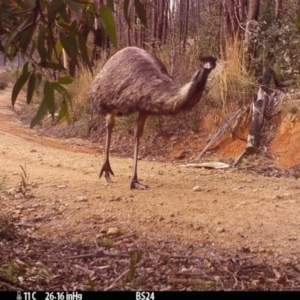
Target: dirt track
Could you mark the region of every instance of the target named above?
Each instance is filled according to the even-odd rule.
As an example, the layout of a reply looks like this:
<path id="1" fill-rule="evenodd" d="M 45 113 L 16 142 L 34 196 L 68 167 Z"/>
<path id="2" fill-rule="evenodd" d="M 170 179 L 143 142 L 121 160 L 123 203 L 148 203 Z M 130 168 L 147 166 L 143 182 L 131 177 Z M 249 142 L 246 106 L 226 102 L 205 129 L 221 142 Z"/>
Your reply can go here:
<path id="1" fill-rule="evenodd" d="M 34 237 L 71 237 L 75 240 L 92 240 L 100 233 L 116 226 L 121 233 L 135 232 L 141 235 L 180 241 L 183 249 L 193 245 L 201 252 L 201 246 L 210 245 L 216 248 L 234 252 L 239 249 L 248 249 L 263 256 L 271 253 L 286 257 L 293 255 L 299 256 L 300 242 L 300 184 L 298 179 L 270 178 L 235 170 L 215 170 L 186 168 L 176 164 L 144 161 L 139 161 L 138 171 L 141 182 L 149 185 L 150 189 L 145 191 L 129 190 L 128 186 L 131 173 L 132 158 L 111 157 L 111 164 L 116 176 L 113 184 L 107 184 L 103 178 L 99 180 L 97 176 L 102 160 L 102 154 L 98 152 L 96 147 L 86 141 L 78 140 L 57 140 L 35 135 L 35 131 L 29 129 L 18 121 L 15 113 L 10 106 L 10 92 L 6 91 L 0 93 L 0 180 L 5 176 L 5 190 L 14 193 L 11 189 L 19 186 L 22 171 L 19 165 L 26 166 L 29 188 L 28 194 L 34 197 L 24 200 L 18 193 L 13 201 L 1 196 L 1 215 L 11 215 L 25 224 L 35 224 Z M 196 186 L 200 186 L 198 191 L 192 190 Z"/>

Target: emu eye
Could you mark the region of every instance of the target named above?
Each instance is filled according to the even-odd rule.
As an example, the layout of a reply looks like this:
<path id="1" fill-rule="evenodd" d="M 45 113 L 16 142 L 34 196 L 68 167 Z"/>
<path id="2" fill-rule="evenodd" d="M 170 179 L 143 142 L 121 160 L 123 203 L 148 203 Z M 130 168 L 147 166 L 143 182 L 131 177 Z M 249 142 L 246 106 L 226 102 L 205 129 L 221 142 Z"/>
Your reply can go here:
<path id="1" fill-rule="evenodd" d="M 211 69 L 212 68 L 212 64 L 209 62 L 204 62 L 203 65 L 204 68 L 207 69 Z"/>

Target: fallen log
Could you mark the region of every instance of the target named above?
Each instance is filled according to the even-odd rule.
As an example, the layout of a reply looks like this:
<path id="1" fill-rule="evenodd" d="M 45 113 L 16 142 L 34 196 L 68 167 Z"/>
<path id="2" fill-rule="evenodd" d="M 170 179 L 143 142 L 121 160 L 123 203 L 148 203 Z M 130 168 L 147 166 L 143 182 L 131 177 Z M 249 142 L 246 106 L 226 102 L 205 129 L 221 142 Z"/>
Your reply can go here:
<path id="1" fill-rule="evenodd" d="M 246 147 L 245 148 L 248 153 L 254 152 L 258 145 L 260 140 L 261 130 L 263 125 L 264 119 L 265 109 L 269 102 L 269 96 L 272 91 L 270 88 L 271 79 L 272 79 L 274 72 L 272 68 L 268 68 L 264 74 L 261 81 L 261 85 L 257 93 L 254 97 L 252 104 L 252 121 L 249 133 L 247 139 Z"/>
<path id="2" fill-rule="evenodd" d="M 179 166 L 184 167 L 189 167 L 200 168 L 217 169 L 222 169 L 229 168 L 230 166 L 230 165 L 225 163 L 219 162 L 206 162 L 202 163 L 193 163 L 182 165 Z"/>
<path id="3" fill-rule="evenodd" d="M 260 86 L 258 92 L 254 97 L 253 101 L 251 105 L 252 116 L 252 120 L 246 144 L 245 149 L 238 157 L 235 161 L 233 165 L 234 166 L 238 165 L 241 160 L 243 156 L 253 154 L 257 149 L 259 145 L 260 141 L 262 128 L 264 124 L 265 116 L 267 115 L 266 111 L 267 107 L 269 110 L 276 106 L 281 106 L 281 103 L 274 103 L 274 99 L 276 99 L 276 92 L 288 85 L 284 83 L 281 83 L 276 73 L 272 68 L 268 68 L 265 72 L 260 82 Z M 273 78 L 277 91 L 270 88 L 270 84 L 272 79 Z M 275 115 L 279 113 L 277 112 Z"/>

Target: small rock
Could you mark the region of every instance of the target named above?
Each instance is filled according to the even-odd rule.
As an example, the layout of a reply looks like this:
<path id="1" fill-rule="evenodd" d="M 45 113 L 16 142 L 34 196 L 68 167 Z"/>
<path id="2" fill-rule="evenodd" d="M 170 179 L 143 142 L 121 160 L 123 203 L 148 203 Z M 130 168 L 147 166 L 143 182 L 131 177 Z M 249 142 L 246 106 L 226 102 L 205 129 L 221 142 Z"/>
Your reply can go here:
<path id="1" fill-rule="evenodd" d="M 241 189 L 240 187 L 235 187 L 237 188 L 233 188 L 232 191 L 237 191 Z"/>
<path id="2" fill-rule="evenodd" d="M 8 192 L 8 195 L 13 195 L 17 194 L 17 192 L 16 188 L 11 188 L 13 189 L 8 190 L 7 194 Z"/>
<path id="3" fill-rule="evenodd" d="M 87 197 L 85 196 L 78 196 L 76 199 L 77 201 L 82 202 L 86 202 L 87 201 Z"/>
<path id="4" fill-rule="evenodd" d="M 163 175 L 164 174 L 162 170 L 159 170 L 158 173 L 159 175 Z"/>
<path id="5" fill-rule="evenodd" d="M 36 149 L 32 149 L 31 151 L 30 149 L 30 153 L 34 153 L 38 151 Z"/>
<path id="6" fill-rule="evenodd" d="M 197 191 L 195 192 L 201 191 L 201 190 L 200 186 L 194 186 L 193 189 L 193 191 Z"/>
<path id="7" fill-rule="evenodd" d="M 243 238 L 248 238 L 248 235 L 245 233 L 241 232 L 237 232 L 238 235 Z"/>
<path id="8" fill-rule="evenodd" d="M 112 227 L 107 230 L 107 235 L 114 235 L 118 233 L 119 231 L 120 230 L 116 227 Z"/>
<path id="9" fill-rule="evenodd" d="M 66 188 L 68 186 L 66 185 L 58 185 L 55 187 L 62 189 Z"/>
<path id="10" fill-rule="evenodd" d="M 221 233 L 225 232 L 225 228 L 217 228 L 216 231 L 217 233 Z"/>
<path id="11" fill-rule="evenodd" d="M 281 260 L 281 263 L 285 265 L 290 265 L 292 262 L 292 260 L 288 258 L 285 258 Z"/>

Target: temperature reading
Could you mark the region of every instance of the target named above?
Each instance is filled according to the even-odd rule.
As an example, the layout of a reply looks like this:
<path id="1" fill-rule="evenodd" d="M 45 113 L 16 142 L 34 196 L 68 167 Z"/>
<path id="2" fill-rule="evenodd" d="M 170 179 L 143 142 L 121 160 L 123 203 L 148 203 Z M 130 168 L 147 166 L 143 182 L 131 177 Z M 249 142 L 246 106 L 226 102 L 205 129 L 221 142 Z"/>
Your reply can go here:
<path id="1" fill-rule="evenodd" d="M 36 294 L 36 292 L 23 292 L 23 298 L 21 294 L 21 293 L 18 292 L 17 299 L 18 300 L 36 300 L 35 296 Z"/>

